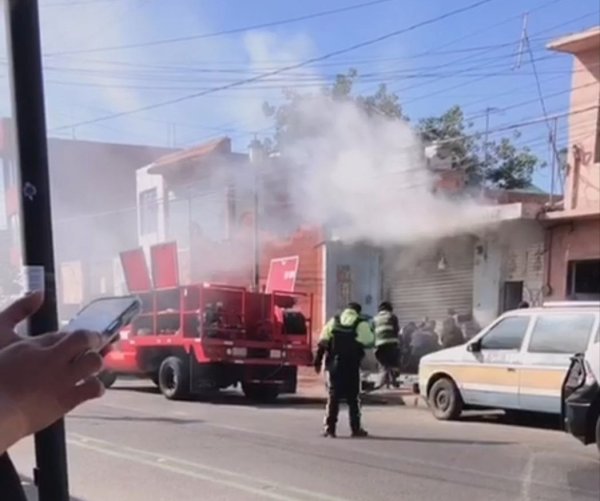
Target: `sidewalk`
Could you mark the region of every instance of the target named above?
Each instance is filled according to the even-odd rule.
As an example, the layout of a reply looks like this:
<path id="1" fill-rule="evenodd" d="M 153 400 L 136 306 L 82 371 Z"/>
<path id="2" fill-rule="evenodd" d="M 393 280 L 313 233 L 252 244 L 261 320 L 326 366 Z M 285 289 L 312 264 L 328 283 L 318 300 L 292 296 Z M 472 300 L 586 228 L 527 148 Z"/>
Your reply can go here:
<path id="1" fill-rule="evenodd" d="M 364 404 L 385 405 L 393 405 L 413 407 L 426 407 L 425 403 L 421 397 L 413 392 L 412 386 L 395 389 L 383 389 L 377 390 L 371 393 L 364 393 L 361 398 Z M 298 391 L 297 396 L 305 398 L 326 400 L 326 389 L 323 375 L 318 375 L 310 368 L 300 368 L 298 374 Z"/>

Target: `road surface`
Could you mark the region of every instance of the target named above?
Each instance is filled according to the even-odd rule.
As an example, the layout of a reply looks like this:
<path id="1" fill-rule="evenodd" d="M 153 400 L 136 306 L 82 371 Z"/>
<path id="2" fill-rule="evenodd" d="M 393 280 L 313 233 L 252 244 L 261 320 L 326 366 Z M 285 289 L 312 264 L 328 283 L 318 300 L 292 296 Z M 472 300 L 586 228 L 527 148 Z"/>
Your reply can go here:
<path id="1" fill-rule="evenodd" d="M 90 403 L 73 413 L 67 421 L 72 494 L 79 501 L 321 500 L 326 501 L 359 500 L 466 500 L 471 501 L 600 500 L 600 463 L 593 447 L 585 448 L 571 437 L 557 430 L 503 424 L 496 419 L 479 417 L 453 423 L 438 422 L 424 409 L 386 405 L 364 407 L 365 424 L 373 436 L 367 439 L 349 439 L 345 410 L 336 440 L 319 437 L 323 404 L 311 400 L 289 399 L 270 407 L 249 406 L 241 397 L 227 396 L 212 402 L 170 402 L 143 383 L 119 383 L 100 401 Z M 13 448 L 12 455 L 27 484 L 30 477 L 33 456 L 31 442 L 24 442 Z"/>

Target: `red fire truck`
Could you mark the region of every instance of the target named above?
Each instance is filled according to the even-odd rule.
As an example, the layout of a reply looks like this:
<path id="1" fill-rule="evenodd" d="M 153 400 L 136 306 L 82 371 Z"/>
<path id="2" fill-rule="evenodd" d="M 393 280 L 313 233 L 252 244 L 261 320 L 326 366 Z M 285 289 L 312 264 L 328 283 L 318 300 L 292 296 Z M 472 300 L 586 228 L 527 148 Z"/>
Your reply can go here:
<path id="1" fill-rule="evenodd" d="M 128 290 L 142 299 L 143 311 L 129 327 L 121 332 L 121 339 L 105 359 L 106 371 L 102 376 L 106 385 L 111 386 L 119 375 L 131 375 L 150 378 L 168 399 L 186 398 L 189 394 L 210 392 L 239 384 L 247 397 L 254 399 L 273 399 L 280 393 L 292 393 L 296 391 L 298 366 L 309 365 L 312 359 L 311 336 L 312 297 L 297 293 L 272 291 L 268 293 L 251 292 L 243 287 L 205 283 L 179 286 L 177 258 L 177 249 L 174 243 L 154 245 L 151 250 L 152 280 L 149 273 L 143 249 L 136 249 L 120 254 Z M 303 312 L 296 306 L 300 303 L 308 305 L 308 312 Z"/>

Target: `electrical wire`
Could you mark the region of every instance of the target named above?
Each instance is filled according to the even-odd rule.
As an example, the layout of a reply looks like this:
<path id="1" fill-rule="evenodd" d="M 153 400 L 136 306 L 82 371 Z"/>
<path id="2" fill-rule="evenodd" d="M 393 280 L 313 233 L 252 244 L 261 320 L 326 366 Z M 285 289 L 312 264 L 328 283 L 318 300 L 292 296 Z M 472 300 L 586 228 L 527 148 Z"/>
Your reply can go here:
<path id="1" fill-rule="evenodd" d="M 152 47 L 195 40 L 199 40 L 240 33 L 254 30 L 274 27 L 342 13 L 390 2 L 395 0 L 372 0 L 370 1 L 339 8 L 327 10 L 305 15 L 241 27 L 202 34 L 178 37 L 144 42 L 120 45 L 100 47 L 87 49 L 76 49 L 45 54 L 44 57 L 84 54 L 120 50 Z"/>
<path id="2" fill-rule="evenodd" d="M 121 117 L 166 106 L 183 102 L 217 92 L 259 81 L 276 75 L 306 66 L 360 49 L 420 28 L 477 8 L 494 0 L 479 0 L 471 4 L 414 24 L 350 46 L 318 56 L 310 58 L 298 63 L 285 66 L 275 70 L 237 81 L 198 92 L 128 110 L 62 127 L 61 129 L 90 124 Z"/>

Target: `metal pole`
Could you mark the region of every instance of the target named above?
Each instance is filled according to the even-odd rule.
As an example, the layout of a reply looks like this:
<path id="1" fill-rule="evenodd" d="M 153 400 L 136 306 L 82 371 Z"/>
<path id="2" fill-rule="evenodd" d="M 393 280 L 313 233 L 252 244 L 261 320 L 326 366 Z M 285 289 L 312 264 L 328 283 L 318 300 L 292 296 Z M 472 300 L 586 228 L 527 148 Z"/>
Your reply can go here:
<path id="1" fill-rule="evenodd" d="M 556 153 L 556 148 L 552 146 L 556 143 L 557 129 L 557 122 L 558 120 L 555 116 L 554 121 L 553 128 L 550 132 L 549 136 L 549 140 L 551 148 L 551 182 L 549 202 L 551 206 L 554 201 L 555 182 L 556 172 L 556 167 L 558 159 Z"/>
<path id="2" fill-rule="evenodd" d="M 253 259 L 253 287 L 256 292 L 260 292 L 260 252 L 259 229 L 259 178 L 259 170 L 264 159 L 264 151 L 261 143 L 255 138 L 250 145 L 250 161 L 253 167 L 254 181 L 253 208 L 253 250 L 254 254 Z"/>
<path id="3" fill-rule="evenodd" d="M 253 236 L 254 258 L 254 271 L 253 284 L 256 292 L 260 292 L 260 255 L 259 248 L 260 244 L 259 239 L 259 207 L 258 184 L 257 174 L 255 172 L 254 206 L 254 215 Z"/>
<path id="4" fill-rule="evenodd" d="M 23 234 L 23 262 L 26 267 L 43 267 L 45 298 L 43 306 L 29 321 L 29 333 L 35 335 L 57 330 L 56 294 L 54 278 L 54 262 L 51 220 L 51 210 L 43 87 L 42 64 L 38 5 L 37 0 L 5 0 L 12 90 L 13 96 L 18 163 L 20 170 L 20 184 L 22 196 L 21 223 Z M 60 420 L 35 435 L 36 463 L 34 478 L 39 494 L 39 501 L 69 501 L 66 449 L 64 422 Z"/>

